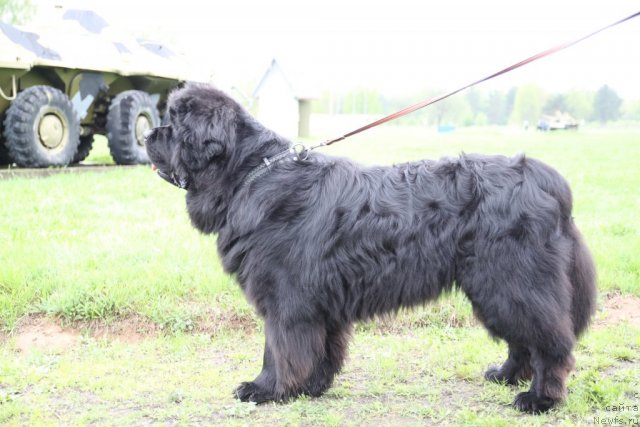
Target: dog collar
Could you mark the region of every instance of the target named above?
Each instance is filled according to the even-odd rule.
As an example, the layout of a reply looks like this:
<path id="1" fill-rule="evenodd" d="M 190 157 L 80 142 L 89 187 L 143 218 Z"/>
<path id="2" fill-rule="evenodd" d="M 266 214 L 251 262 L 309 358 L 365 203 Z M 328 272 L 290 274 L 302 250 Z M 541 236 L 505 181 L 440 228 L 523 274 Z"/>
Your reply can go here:
<path id="1" fill-rule="evenodd" d="M 277 164 L 284 161 L 303 161 L 307 159 L 311 150 L 299 142 L 288 149 L 268 158 L 263 158 L 263 163 L 255 167 L 248 173 L 243 182 L 242 189 L 249 187 L 251 183 L 263 175 L 272 170 L 273 167 Z"/>

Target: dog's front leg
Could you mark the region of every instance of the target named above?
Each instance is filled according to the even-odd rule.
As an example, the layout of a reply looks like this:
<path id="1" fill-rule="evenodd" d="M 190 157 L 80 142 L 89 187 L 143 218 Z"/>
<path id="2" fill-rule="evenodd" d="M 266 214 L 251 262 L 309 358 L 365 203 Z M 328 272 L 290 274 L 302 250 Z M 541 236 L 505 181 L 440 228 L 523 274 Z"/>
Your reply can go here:
<path id="1" fill-rule="evenodd" d="M 325 356 L 325 344 L 327 336 L 327 332 L 321 319 L 283 319 L 266 316 L 265 323 L 266 340 L 263 370 L 254 381 L 242 383 L 235 391 L 236 396 L 239 400 L 260 403 L 270 401 L 286 401 L 303 393 L 320 394 L 320 390 L 315 393 L 308 386 L 314 372 Z M 331 381 L 327 381 L 322 390 L 326 389 Z"/>
<path id="2" fill-rule="evenodd" d="M 234 395 L 240 400 L 244 402 L 249 402 L 262 403 L 275 400 L 274 392 L 276 385 L 276 372 L 275 363 L 272 352 L 269 346 L 268 340 L 265 340 L 265 345 L 263 359 L 263 369 L 254 381 L 241 383 L 234 392 Z"/>

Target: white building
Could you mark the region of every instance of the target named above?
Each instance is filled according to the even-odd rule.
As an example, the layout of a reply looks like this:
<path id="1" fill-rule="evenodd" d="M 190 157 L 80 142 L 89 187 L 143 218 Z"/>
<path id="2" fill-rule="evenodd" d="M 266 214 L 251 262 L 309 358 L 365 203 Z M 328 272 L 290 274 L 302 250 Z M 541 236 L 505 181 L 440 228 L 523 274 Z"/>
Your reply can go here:
<path id="1" fill-rule="evenodd" d="M 259 121 L 269 128 L 284 136 L 292 138 L 309 136 L 309 122 L 311 110 L 311 96 L 301 96 L 294 88 L 288 79 L 277 61 L 274 58 L 253 93 L 254 105 L 254 113 Z"/>

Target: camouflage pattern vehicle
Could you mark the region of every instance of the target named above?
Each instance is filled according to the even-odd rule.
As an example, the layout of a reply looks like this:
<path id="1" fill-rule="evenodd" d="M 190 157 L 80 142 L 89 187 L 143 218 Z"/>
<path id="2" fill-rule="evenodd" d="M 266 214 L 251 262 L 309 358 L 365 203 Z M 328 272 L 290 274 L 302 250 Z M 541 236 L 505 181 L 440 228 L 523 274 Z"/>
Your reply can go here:
<path id="1" fill-rule="evenodd" d="M 57 10 L 58 14 L 36 29 L 0 23 L 0 164 L 15 164 L 22 167 L 63 166 L 79 162 L 88 156 L 95 134 L 106 134 L 112 158 L 119 164 L 139 164 L 148 162 L 143 135 L 147 129 L 160 125 L 168 92 L 185 80 L 187 67 L 183 60 L 160 44 L 146 42 L 116 34 L 101 17 L 90 11 L 76 10 Z"/>
<path id="2" fill-rule="evenodd" d="M 577 120 L 567 113 L 563 113 L 558 111 L 553 115 L 543 115 L 538 122 L 537 129 L 543 131 L 568 130 L 575 130 L 579 128 L 579 123 Z"/>

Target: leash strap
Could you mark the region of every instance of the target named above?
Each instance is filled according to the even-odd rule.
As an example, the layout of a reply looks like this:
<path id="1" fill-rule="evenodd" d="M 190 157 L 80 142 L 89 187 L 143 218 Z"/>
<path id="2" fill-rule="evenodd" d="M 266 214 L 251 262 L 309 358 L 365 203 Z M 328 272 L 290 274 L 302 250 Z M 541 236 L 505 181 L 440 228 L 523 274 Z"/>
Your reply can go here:
<path id="1" fill-rule="evenodd" d="M 590 33 L 575 40 L 564 43 L 541 52 L 488 76 L 448 93 L 431 98 L 405 108 L 397 112 L 382 118 L 341 136 L 337 138 L 326 141 L 310 149 L 322 146 L 327 146 L 374 127 L 403 116 L 445 99 L 471 87 L 509 72 L 542 58 L 563 50 L 608 29 L 640 16 L 640 11 L 629 16 Z"/>

